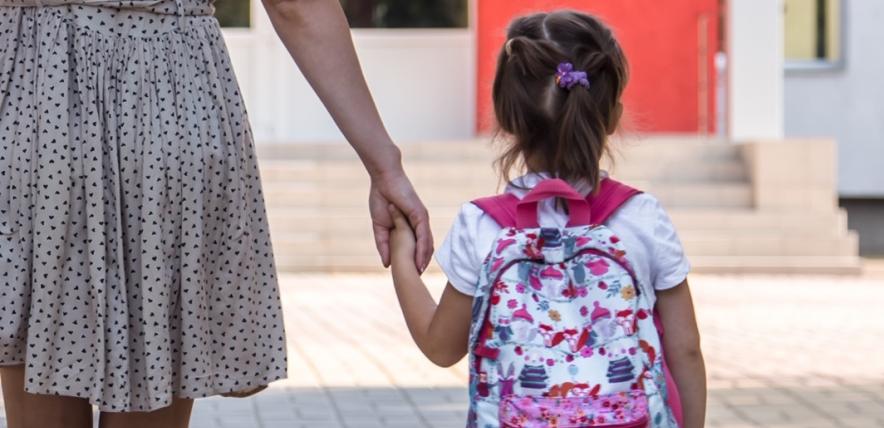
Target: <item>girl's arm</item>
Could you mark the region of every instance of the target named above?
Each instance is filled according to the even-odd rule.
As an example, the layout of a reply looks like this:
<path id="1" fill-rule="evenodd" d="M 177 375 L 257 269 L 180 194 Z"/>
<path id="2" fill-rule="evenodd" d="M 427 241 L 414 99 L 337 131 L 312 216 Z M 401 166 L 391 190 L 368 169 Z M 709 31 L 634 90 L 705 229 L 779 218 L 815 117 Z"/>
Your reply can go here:
<path id="1" fill-rule="evenodd" d="M 677 386 L 681 401 L 684 420 L 684 428 L 702 428 L 705 422 L 706 400 L 706 378 L 705 367 L 700 345 L 700 337 L 695 316 L 692 300 L 687 281 L 685 281 L 674 288 L 657 292 L 656 306 L 661 318 L 664 332 L 663 337 L 664 356 Z"/>
<path id="2" fill-rule="evenodd" d="M 385 266 L 389 264 L 389 232 L 393 225 L 386 207 L 390 202 L 405 213 L 417 236 L 417 249 L 413 260 L 422 271 L 432 258 L 433 246 L 427 211 L 403 171 L 400 153 L 385 129 L 365 81 L 355 52 L 346 18 L 338 0 L 263 0 L 264 6 L 279 37 L 333 118 L 335 122 L 359 156 L 371 177 L 370 208 L 378 250 Z"/>
<path id="3" fill-rule="evenodd" d="M 472 298 L 455 290 L 450 283 L 446 286 L 438 306 L 422 281 L 413 261 L 415 246 L 414 235 L 405 218 L 394 206 L 389 207 L 394 223 L 391 239 L 391 256 L 393 281 L 406 323 L 413 338 L 419 348 L 430 361 L 442 367 L 448 367 L 458 362 L 467 352 L 471 314 Z"/>

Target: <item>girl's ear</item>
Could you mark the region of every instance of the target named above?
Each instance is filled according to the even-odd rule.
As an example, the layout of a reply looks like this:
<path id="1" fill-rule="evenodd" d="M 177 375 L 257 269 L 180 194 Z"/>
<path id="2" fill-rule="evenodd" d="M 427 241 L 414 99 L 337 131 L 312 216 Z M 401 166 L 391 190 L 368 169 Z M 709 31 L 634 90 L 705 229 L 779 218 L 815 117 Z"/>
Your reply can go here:
<path id="1" fill-rule="evenodd" d="M 618 101 L 612 111 L 611 114 L 609 124 L 608 122 L 606 130 L 609 136 L 615 133 L 623 113 L 623 107 L 622 102 Z"/>

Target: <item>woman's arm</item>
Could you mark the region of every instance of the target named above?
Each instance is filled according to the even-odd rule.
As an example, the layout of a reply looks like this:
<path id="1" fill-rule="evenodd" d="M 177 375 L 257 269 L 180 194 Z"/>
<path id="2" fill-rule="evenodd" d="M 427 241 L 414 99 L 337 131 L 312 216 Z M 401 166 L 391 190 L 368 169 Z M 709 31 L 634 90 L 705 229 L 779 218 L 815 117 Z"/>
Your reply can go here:
<path id="1" fill-rule="evenodd" d="M 674 288 L 657 292 L 656 306 L 663 325 L 663 338 L 664 356 L 677 386 L 681 401 L 684 420 L 684 428 L 700 428 L 704 426 L 706 406 L 706 378 L 705 367 L 700 345 L 700 339 L 691 296 L 687 280 Z"/>
<path id="2" fill-rule="evenodd" d="M 406 323 L 415 342 L 428 359 L 439 366 L 448 367 L 458 362 L 467 352 L 469 331 L 471 320 L 472 298 L 457 291 L 450 283 L 446 286 L 438 306 L 422 281 L 412 262 L 415 245 L 415 239 L 411 229 L 403 216 L 393 207 L 389 207 L 395 224 L 391 239 L 391 250 L 392 274 L 395 287 Z"/>
<path id="3" fill-rule="evenodd" d="M 393 225 L 386 207 L 391 202 L 406 215 L 417 236 L 417 247 L 414 261 L 421 270 L 427 266 L 432 255 L 433 247 L 427 211 L 416 194 L 401 166 L 401 154 L 386 131 L 365 81 L 355 52 L 346 18 L 338 0 L 262 0 L 275 30 L 292 57 L 364 164 L 371 178 L 370 205 L 377 247 L 385 266 L 389 266 L 389 232 Z"/>

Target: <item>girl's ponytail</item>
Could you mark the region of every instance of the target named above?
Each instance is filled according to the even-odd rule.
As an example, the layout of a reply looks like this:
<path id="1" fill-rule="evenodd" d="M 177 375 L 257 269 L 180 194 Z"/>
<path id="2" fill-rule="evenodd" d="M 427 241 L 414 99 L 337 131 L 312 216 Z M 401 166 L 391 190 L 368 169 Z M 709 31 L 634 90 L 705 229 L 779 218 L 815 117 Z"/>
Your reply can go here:
<path id="1" fill-rule="evenodd" d="M 551 55 L 550 43 L 519 36 L 509 39 L 500 60 L 498 71 L 499 78 L 495 80 L 494 88 L 495 110 L 500 121 L 498 125 L 509 133 L 526 137 L 543 135 L 548 131 L 549 119 L 549 111 L 543 104 L 538 102 L 537 96 L 547 84 L 549 77 L 549 66 L 554 67 L 557 59 Z"/>
<path id="2" fill-rule="evenodd" d="M 563 57 L 552 43 L 544 39 L 535 37 L 532 30 L 536 30 L 532 22 L 526 21 L 514 23 L 510 32 L 516 32 L 507 42 L 499 57 L 497 71 L 492 91 L 495 113 L 500 131 L 514 140 L 514 144 L 510 144 L 497 161 L 497 165 L 505 180 L 509 180 L 509 171 L 526 158 L 549 155 L 542 150 L 552 142 L 553 122 L 548 105 L 551 88 L 549 88 L 550 72 Z"/>
<path id="3" fill-rule="evenodd" d="M 600 180 L 600 162 L 607 150 L 607 136 L 614 131 L 619 120 L 619 111 L 617 105 L 620 95 L 612 84 L 613 63 L 607 53 L 596 51 L 590 53 L 574 55 L 580 61 L 575 64 L 576 69 L 585 71 L 590 84 L 586 87 L 576 86 L 571 89 L 563 89 L 567 92 L 557 114 L 555 123 L 556 137 L 555 159 L 553 167 L 559 177 L 568 180 L 584 179 L 596 188 Z"/>

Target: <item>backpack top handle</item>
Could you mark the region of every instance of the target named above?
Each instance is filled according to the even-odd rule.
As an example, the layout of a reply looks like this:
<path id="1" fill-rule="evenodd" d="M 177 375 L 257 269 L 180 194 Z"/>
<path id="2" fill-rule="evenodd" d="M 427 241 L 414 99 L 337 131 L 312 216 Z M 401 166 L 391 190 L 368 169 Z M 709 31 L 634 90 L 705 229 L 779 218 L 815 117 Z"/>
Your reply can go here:
<path id="1" fill-rule="evenodd" d="M 589 225 L 604 224 L 621 206 L 634 196 L 643 192 L 616 181 L 610 178 L 603 178 L 597 191 L 589 194 L 585 199 L 591 208 Z M 499 195 L 481 198 L 471 201 L 495 221 L 501 228 L 517 227 L 517 206 L 521 200 L 511 193 L 505 193 Z M 536 217 L 536 209 L 533 212 Z"/>
<path id="2" fill-rule="evenodd" d="M 516 227 L 521 228 L 532 228 L 539 227 L 538 216 L 538 203 L 543 200 L 556 197 L 564 199 L 568 202 L 569 216 L 568 227 L 591 225 L 591 212 L 589 202 L 563 179 L 548 179 L 539 183 L 524 197 L 518 203 L 516 209 Z"/>

